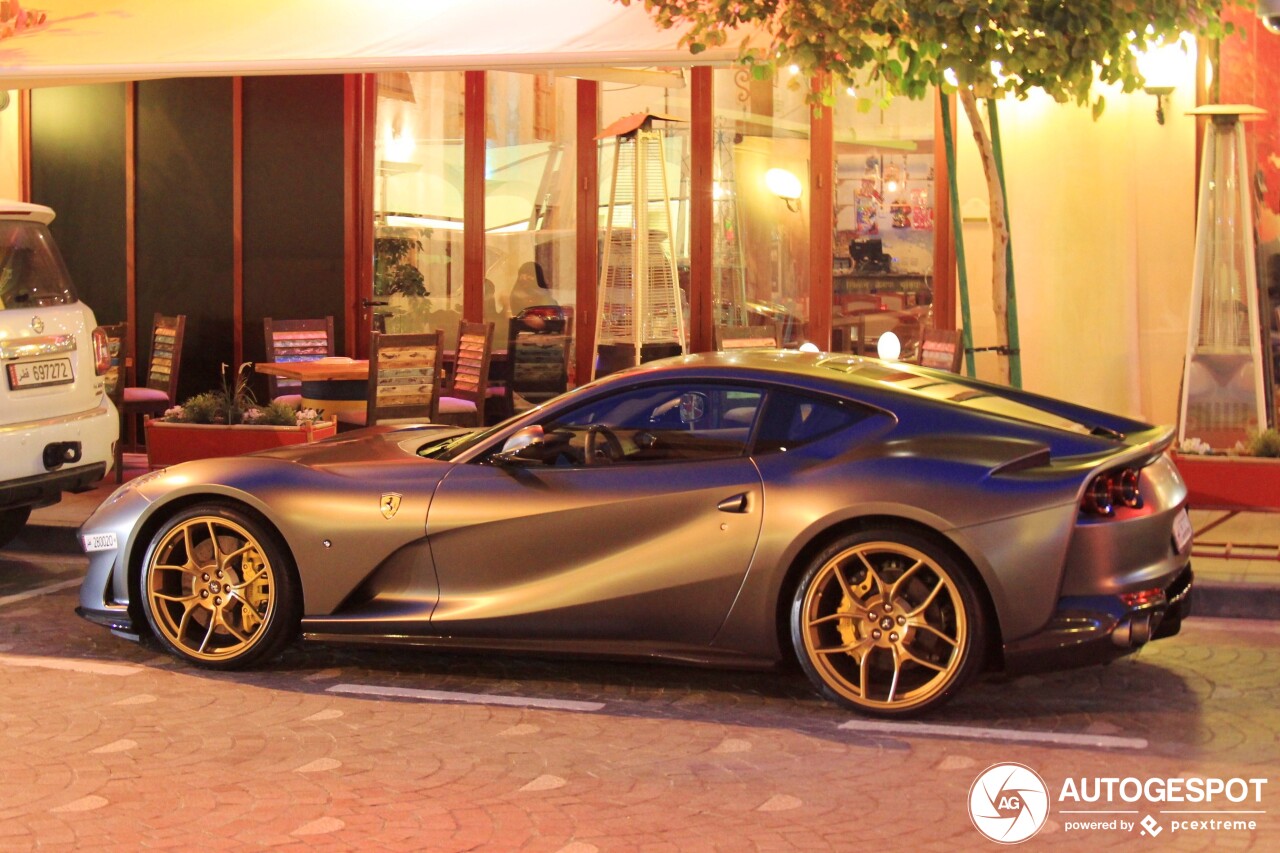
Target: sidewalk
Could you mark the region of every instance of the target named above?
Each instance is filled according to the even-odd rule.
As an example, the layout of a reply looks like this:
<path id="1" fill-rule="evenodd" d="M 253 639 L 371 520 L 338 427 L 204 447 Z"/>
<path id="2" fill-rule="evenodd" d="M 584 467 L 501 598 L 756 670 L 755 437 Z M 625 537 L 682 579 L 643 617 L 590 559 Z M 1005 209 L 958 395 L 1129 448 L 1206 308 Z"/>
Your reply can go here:
<path id="1" fill-rule="evenodd" d="M 1203 509 L 1190 512 L 1196 534 L 1193 561 L 1196 576 L 1193 615 L 1259 619 L 1280 619 L 1280 513 L 1252 512 Z M 110 477 L 93 490 L 79 494 L 65 494 L 61 503 L 35 511 L 24 536 L 29 542 L 40 541 L 61 552 L 78 552 L 73 532 L 116 487 L 114 476 Z M 125 454 L 125 480 L 146 472 L 145 454 Z"/>

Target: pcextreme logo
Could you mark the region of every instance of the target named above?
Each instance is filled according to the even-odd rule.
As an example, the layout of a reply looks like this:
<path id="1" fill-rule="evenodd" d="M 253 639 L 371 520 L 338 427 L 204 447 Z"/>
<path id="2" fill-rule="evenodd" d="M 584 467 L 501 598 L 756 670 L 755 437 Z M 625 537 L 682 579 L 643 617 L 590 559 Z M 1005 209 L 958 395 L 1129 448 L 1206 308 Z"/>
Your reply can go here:
<path id="1" fill-rule="evenodd" d="M 990 840 L 1006 844 L 1018 843 L 1033 837 L 1043 827 L 1049 811 L 1048 790 L 1043 779 L 1033 769 L 1017 763 L 1000 763 L 992 766 L 979 775 L 971 787 L 969 798 L 969 813 L 975 827 Z"/>
<path id="2" fill-rule="evenodd" d="M 1261 808 L 1266 778 L 1203 778 L 1067 777 L 1055 796 L 1063 833 L 1117 832 L 1154 839 L 1167 829 L 1173 834 L 1192 832 L 1217 834 L 1241 831 L 1253 833 L 1266 810 Z M 1048 786 L 1038 773 L 1025 765 L 1007 762 L 991 766 L 976 778 L 969 792 L 968 809 L 973 824 L 987 839 L 1004 844 L 1016 844 L 1035 836 L 1047 822 L 1051 800 Z"/>

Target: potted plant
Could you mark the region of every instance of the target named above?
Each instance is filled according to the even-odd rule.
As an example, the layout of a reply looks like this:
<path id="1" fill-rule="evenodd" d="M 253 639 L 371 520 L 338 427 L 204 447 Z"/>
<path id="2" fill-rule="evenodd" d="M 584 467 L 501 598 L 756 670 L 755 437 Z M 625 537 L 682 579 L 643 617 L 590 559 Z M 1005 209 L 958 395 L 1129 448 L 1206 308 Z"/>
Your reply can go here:
<path id="1" fill-rule="evenodd" d="M 1187 487 L 1189 503 L 1195 508 L 1280 510 L 1280 430 L 1269 429 L 1249 435 L 1248 442 L 1239 442 L 1231 452 L 1214 452 L 1205 442 L 1192 438 L 1184 440 L 1173 457 Z"/>
<path id="2" fill-rule="evenodd" d="M 248 377 L 252 370 L 252 363 L 244 363 L 231 384 L 226 381 L 227 365 L 223 365 L 224 376 L 222 388 L 191 397 L 181 405 L 168 409 L 162 417 L 145 421 L 146 442 L 149 467 L 156 468 L 202 458 L 234 455 L 318 440 L 336 435 L 336 421 L 322 419 L 322 413 L 312 409 L 299 409 L 280 403 L 258 404 L 248 386 Z"/>

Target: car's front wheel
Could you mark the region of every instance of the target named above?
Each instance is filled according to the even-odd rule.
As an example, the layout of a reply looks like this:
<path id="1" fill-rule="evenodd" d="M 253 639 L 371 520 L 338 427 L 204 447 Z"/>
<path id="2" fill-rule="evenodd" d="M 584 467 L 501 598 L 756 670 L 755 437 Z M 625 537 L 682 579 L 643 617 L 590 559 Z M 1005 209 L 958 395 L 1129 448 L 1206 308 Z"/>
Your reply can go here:
<path id="1" fill-rule="evenodd" d="M 948 700 L 981 665 L 985 628 L 983 613 L 970 578 L 949 554 L 924 537 L 905 529 L 867 530 L 841 538 L 818 555 L 804 572 L 792 604 L 790 630 L 803 670 L 825 696 L 863 712 L 880 716 L 902 716 L 922 712 Z"/>
<path id="2" fill-rule="evenodd" d="M 28 506 L 0 510 L 0 548 L 7 545 L 21 532 L 29 517 L 32 509 Z"/>
<path id="3" fill-rule="evenodd" d="M 276 538 L 253 519 L 224 505 L 205 505 L 188 508 L 165 523 L 153 537 L 141 568 L 140 589 L 145 617 L 156 636 L 174 655 L 202 666 L 224 669 L 242 668 L 276 655 L 297 631 L 299 594 L 291 560 Z"/>

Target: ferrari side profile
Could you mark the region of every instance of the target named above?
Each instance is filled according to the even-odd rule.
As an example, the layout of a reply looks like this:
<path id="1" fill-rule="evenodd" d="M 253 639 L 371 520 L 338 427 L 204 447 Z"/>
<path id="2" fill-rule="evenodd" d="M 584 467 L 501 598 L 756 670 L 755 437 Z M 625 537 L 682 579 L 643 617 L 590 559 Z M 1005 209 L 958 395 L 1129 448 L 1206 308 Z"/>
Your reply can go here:
<path id="1" fill-rule="evenodd" d="M 983 669 L 1018 673 L 1105 661 L 1177 632 L 1190 607 L 1192 531 L 1185 506 L 1186 489 L 1167 453 L 1173 430 L 928 368 L 855 356 L 762 349 L 685 356 L 653 362 L 587 384 L 495 427 L 473 431 L 441 426 L 373 427 L 310 445 L 183 464 L 146 474 L 120 487 L 79 530 L 89 561 L 77 612 L 133 640 L 148 631 L 175 656 L 218 670 L 248 667 L 273 657 L 295 639 L 656 658 L 712 666 L 768 667 L 793 657 L 824 696 L 864 713 L 896 717 L 935 709 Z"/>

